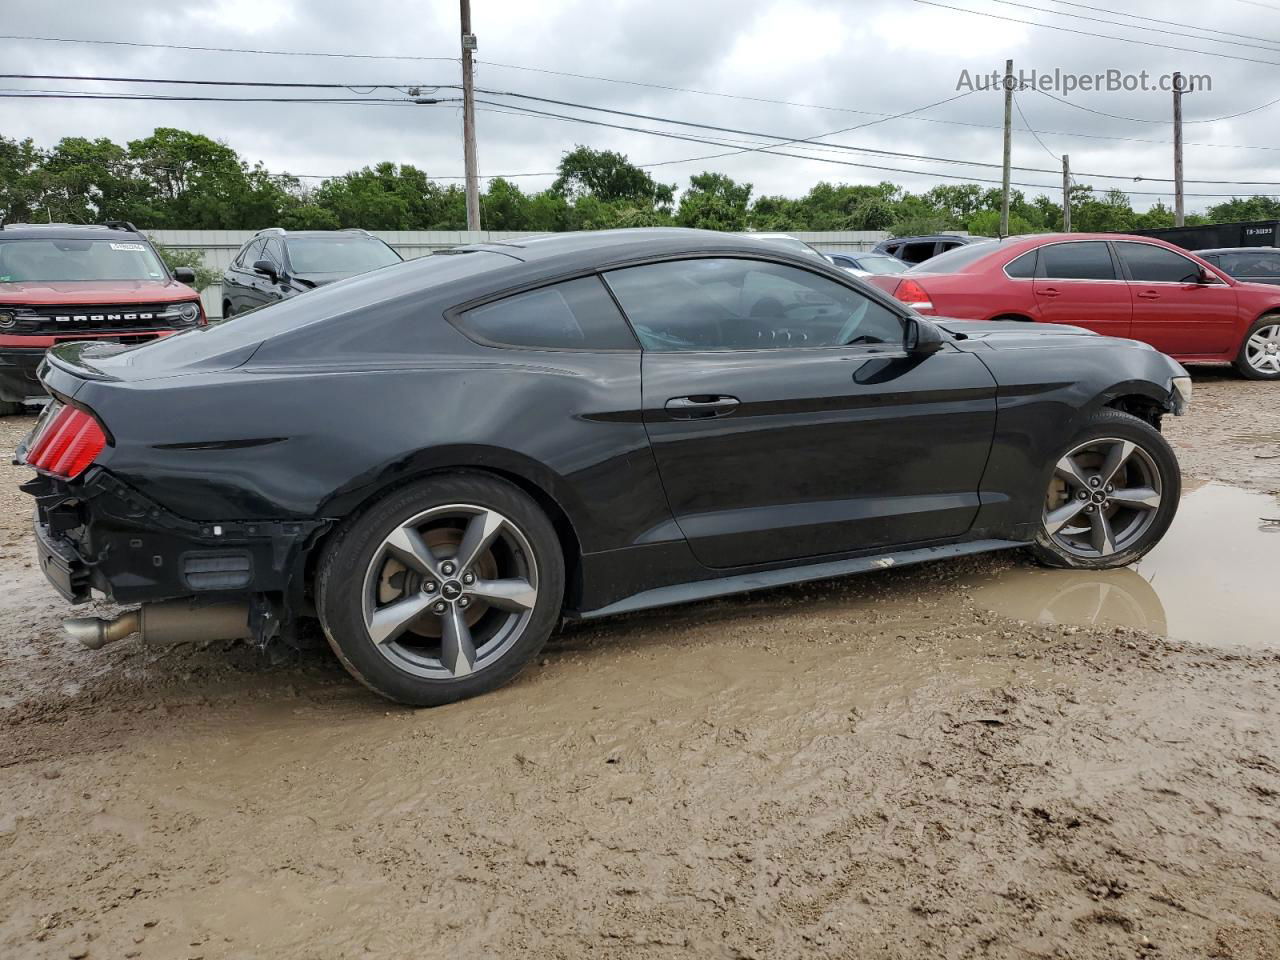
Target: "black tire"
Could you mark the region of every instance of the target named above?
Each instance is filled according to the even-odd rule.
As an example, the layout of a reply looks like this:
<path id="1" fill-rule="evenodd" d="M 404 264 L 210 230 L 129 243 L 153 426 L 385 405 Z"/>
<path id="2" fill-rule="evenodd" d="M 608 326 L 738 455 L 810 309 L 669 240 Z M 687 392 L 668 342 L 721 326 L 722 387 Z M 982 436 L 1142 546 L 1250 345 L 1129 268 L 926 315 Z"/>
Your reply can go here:
<path id="1" fill-rule="evenodd" d="M 480 474 L 460 473 L 434 477 L 398 489 L 349 520 L 326 547 L 315 578 L 318 613 L 328 642 L 347 670 L 368 688 L 389 699 L 412 706 L 437 706 L 492 691 L 511 680 L 538 653 L 560 620 L 564 589 L 564 560 L 558 537 L 548 518 L 528 495 L 507 482 Z M 468 612 L 456 608 L 468 605 L 456 592 L 447 616 L 436 617 L 429 607 L 405 630 L 380 646 L 373 641 L 368 611 L 382 612 L 380 590 L 404 590 L 387 604 L 438 597 L 441 607 L 448 588 L 479 589 L 486 582 L 520 583 L 503 572 L 481 573 L 474 587 L 461 588 L 462 569 L 450 580 L 439 573 L 448 567 L 449 549 L 462 550 L 463 544 L 428 549 L 437 558 L 437 582 L 403 564 L 400 572 L 388 578 L 386 564 L 399 562 L 387 546 L 389 538 L 409 527 L 425 542 L 437 535 L 463 540 L 468 526 L 433 528 L 432 523 L 452 524 L 449 511 L 462 508 L 497 514 L 503 522 L 486 553 L 487 562 L 524 564 L 526 586 L 531 583 L 536 599 L 516 614 L 477 597 Z M 469 672 L 459 676 L 444 668 L 446 621 L 456 615 L 460 620 L 478 616 Z M 434 639 L 419 636 L 419 630 L 430 634 L 433 625 L 439 627 Z M 413 526 L 425 514 L 432 514 L 421 529 Z M 482 643 L 485 631 L 493 629 L 495 638 Z M 438 659 L 430 653 L 434 641 Z M 471 626 L 462 630 L 471 639 Z M 469 570 L 481 569 L 479 560 Z"/>
<path id="2" fill-rule="evenodd" d="M 1108 569 L 1126 566 L 1139 560 L 1165 535 L 1176 514 L 1181 493 L 1181 471 L 1172 448 L 1156 428 L 1138 417 L 1113 409 L 1105 409 L 1092 416 L 1063 449 L 1045 476 L 1044 522 L 1030 550 L 1041 564 L 1057 568 Z M 1135 451 L 1119 468 L 1128 477 L 1131 471 L 1148 486 L 1137 487 L 1138 480 L 1129 480 L 1133 490 L 1153 490 L 1158 496 L 1146 500 L 1158 506 L 1130 507 L 1110 498 L 1104 483 L 1101 490 L 1088 486 L 1107 469 L 1104 452 L 1122 446 L 1124 440 L 1135 445 Z M 1074 454 L 1076 462 L 1096 455 L 1100 468 L 1081 485 L 1065 479 L 1058 466 Z M 1054 536 L 1049 530 L 1051 509 L 1066 512 L 1068 505 L 1075 506 L 1077 497 L 1088 514 L 1080 513 Z M 1098 547 L 1093 535 L 1100 524 L 1109 531 L 1105 543 L 1111 543 L 1111 533 L 1116 533 L 1113 551 Z M 1093 497 L 1100 493 L 1105 501 L 1100 505 L 1079 496 L 1081 490 Z M 1092 541 L 1087 551 L 1080 545 L 1086 537 Z M 1132 491 L 1117 488 L 1116 497 Z M 1124 524 L 1132 531 L 1125 540 Z M 1099 555 L 1090 555 L 1088 551 L 1097 549 Z M 1078 525 L 1082 532 L 1070 533 Z"/>
<path id="3" fill-rule="evenodd" d="M 1276 361 L 1278 367 L 1275 371 L 1259 369 L 1250 363 L 1248 355 L 1249 341 L 1258 331 L 1269 327 L 1280 328 L 1280 314 L 1273 313 L 1263 316 L 1251 326 L 1243 339 L 1237 356 L 1234 362 L 1234 367 L 1241 376 L 1247 379 L 1272 381 L 1280 380 L 1280 360 Z"/>
<path id="4" fill-rule="evenodd" d="M 20 414 L 26 411 L 25 404 L 15 401 L 0 401 L 0 417 L 11 416 Z"/>

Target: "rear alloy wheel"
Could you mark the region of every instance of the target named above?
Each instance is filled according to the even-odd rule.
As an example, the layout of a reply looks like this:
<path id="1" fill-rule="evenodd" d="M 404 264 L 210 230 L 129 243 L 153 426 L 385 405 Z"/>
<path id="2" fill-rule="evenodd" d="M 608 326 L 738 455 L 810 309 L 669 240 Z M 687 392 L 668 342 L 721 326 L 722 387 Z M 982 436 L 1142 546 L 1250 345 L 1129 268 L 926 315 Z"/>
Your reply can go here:
<path id="1" fill-rule="evenodd" d="M 1159 541 L 1172 521 L 1180 496 L 1180 472 L 1171 448 L 1156 429 L 1144 421 L 1120 411 L 1106 410 L 1095 416 L 1054 466 L 1043 508 L 1042 528 L 1032 549 L 1039 561 L 1051 566 L 1100 569 L 1124 566 L 1136 561 Z"/>
<path id="2" fill-rule="evenodd" d="M 443 478 L 412 486 L 372 508 L 331 546 L 317 582 L 321 619 L 331 644 L 351 673 L 375 691 L 397 701 L 422 706 L 446 703 L 487 691 L 509 680 L 541 647 L 558 620 L 563 590 L 563 561 L 554 530 L 539 509 L 521 492 L 497 480 L 479 476 Z"/>
<path id="3" fill-rule="evenodd" d="M 1246 336 L 1235 364 L 1238 371 L 1246 378 L 1271 380 L 1280 379 L 1280 315 L 1270 315 L 1259 320 L 1250 330 Z"/>

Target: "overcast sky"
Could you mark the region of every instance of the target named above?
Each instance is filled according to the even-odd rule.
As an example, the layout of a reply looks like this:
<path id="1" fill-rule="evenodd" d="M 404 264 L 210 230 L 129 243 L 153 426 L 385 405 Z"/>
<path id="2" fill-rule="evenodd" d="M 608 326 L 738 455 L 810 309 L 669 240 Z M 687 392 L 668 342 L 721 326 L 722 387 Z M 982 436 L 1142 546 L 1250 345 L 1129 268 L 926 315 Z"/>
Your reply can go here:
<path id="1" fill-rule="evenodd" d="M 1132 30 L 1080 18 L 1119 20 L 1123 17 L 1053 0 L 937 0 L 947 6 L 1245 58 L 1238 60 L 1118 42 L 943 9 L 914 0 L 540 0 L 473 0 L 478 86 L 794 138 L 832 133 L 831 143 L 999 164 L 1002 94 L 979 91 L 906 119 L 876 120 L 954 96 L 961 73 L 988 74 L 1011 56 L 1018 68 L 1091 74 L 1112 68 L 1157 77 L 1175 70 L 1212 76 L 1212 90 L 1184 97 L 1187 121 L 1238 113 L 1280 96 L 1280 0 L 1219 0 L 1210 7 L 1191 0 L 1139 0 L 1122 5 L 1127 12 L 1156 20 L 1211 25 L 1218 33 L 1134 20 Z M 458 84 L 458 4 L 452 0 L 338 2 L 334 0 L 56 0 L 4 0 L 4 34 L 245 48 L 447 58 L 429 61 L 258 55 L 0 39 L 3 72 L 370 84 Z M 383 160 L 413 163 L 437 178 L 462 174 L 461 115 L 456 106 L 166 103 L 0 100 L 0 133 L 49 145 L 70 134 L 127 141 L 162 125 L 187 128 L 221 140 L 274 172 L 331 175 Z M 1074 104 L 1146 122 L 1102 117 L 1026 91 L 1017 98 L 1042 147 L 1015 114 L 1014 165 L 1059 170 L 1055 155 L 1067 152 L 1079 173 L 1171 178 L 1171 96 L 1168 92 L 1076 92 L 1064 96 Z M 476 114 L 482 175 L 551 172 L 563 152 L 578 143 L 621 151 L 640 164 L 703 157 L 729 149 L 486 109 Z M 757 194 L 801 195 L 819 180 L 871 184 L 887 178 L 917 191 L 945 181 L 941 173 L 998 180 L 999 170 L 793 146 L 780 148 L 830 160 L 910 168 L 904 173 L 752 153 L 656 166 L 655 177 L 684 186 L 690 175 L 711 168 L 752 183 Z M 1278 193 L 1280 186 L 1197 184 L 1189 180 L 1280 181 L 1280 103 L 1240 118 L 1185 127 L 1189 210 L 1218 201 L 1190 194 Z M 745 138 L 533 103 L 540 109 L 709 138 Z M 80 81 L 4 80 L 3 89 L 119 90 L 120 86 Z M 1060 174 L 1014 172 L 1028 194 L 1060 192 Z M 1081 183 L 1171 194 L 1168 184 L 1078 176 Z M 1213 42 L 1153 32 L 1152 27 L 1229 41 Z M 187 87 L 195 93 L 249 95 L 251 91 Z M 541 188 L 550 176 L 520 179 L 525 188 Z M 540 71 L 560 71 L 633 83 L 574 77 Z M 1133 194 L 1134 207 L 1145 208 L 1154 198 Z"/>

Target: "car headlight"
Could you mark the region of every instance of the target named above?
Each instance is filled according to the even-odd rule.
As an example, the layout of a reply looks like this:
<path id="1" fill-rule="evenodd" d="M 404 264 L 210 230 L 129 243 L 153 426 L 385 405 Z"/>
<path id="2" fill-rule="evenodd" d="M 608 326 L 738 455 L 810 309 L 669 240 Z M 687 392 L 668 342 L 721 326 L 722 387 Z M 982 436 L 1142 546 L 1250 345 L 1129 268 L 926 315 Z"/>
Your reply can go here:
<path id="1" fill-rule="evenodd" d="M 198 319 L 200 311 L 198 305 L 193 302 L 186 302 L 177 306 L 176 313 L 178 321 L 184 323 L 193 323 Z"/>
<path id="2" fill-rule="evenodd" d="M 1193 382 L 1189 376 L 1177 376 L 1172 379 L 1172 397 L 1175 407 L 1174 411 L 1175 415 L 1182 415 L 1190 405 L 1193 393 Z"/>

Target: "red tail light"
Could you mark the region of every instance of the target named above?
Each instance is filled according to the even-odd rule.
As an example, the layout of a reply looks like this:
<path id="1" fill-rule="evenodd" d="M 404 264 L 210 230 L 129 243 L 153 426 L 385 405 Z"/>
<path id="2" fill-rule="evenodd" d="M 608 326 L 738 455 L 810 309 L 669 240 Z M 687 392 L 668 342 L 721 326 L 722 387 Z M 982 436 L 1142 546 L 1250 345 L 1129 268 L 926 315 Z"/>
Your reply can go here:
<path id="1" fill-rule="evenodd" d="M 78 476 L 92 463 L 105 446 L 107 439 L 102 428 L 92 415 L 74 407 L 61 405 L 44 418 L 31 440 L 26 455 L 26 464 L 36 468 L 69 479 Z"/>
<path id="2" fill-rule="evenodd" d="M 928 312 L 934 309 L 929 295 L 918 281 L 911 279 L 902 279 L 894 290 L 894 297 L 906 303 L 919 312 Z"/>

